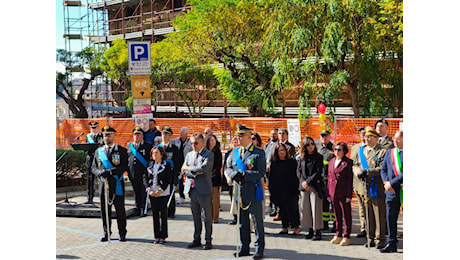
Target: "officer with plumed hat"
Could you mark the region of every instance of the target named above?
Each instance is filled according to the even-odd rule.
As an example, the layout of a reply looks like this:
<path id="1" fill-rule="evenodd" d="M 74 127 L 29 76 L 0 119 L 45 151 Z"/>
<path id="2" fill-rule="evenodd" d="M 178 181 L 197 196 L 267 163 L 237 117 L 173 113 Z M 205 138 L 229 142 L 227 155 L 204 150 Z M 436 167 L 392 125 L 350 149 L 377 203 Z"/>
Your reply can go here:
<path id="1" fill-rule="evenodd" d="M 93 174 L 98 177 L 99 183 L 99 190 L 101 205 L 101 216 L 103 223 L 104 237 L 101 238 L 101 242 L 108 241 L 109 234 L 111 234 L 111 217 L 108 218 L 109 223 L 107 225 L 106 215 L 106 211 L 111 213 L 112 203 L 115 207 L 117 222 L 119 233 L 119 239 L 121 242 L 126 241 L 126 217 L 124 197 L 125 197 L 125 190 L 123 176 L 124 172 L 128 170 L 128 160 L 127 149 L 115 143 L 115 129 L 107 125 L 102 128 L 102 131 L 104 145 L 96 150 L 92 166 Z M 108 198 L 105 197 L 104 186 L 108 181 Z"/>
<path id="2" fill-rule="evenodd" d="M 263 198 L 262 179 L 265 175 L 266 169 L 265 151 L 260 148 L 253 145 L 251 138 L 252 129 L 237 123 L 236 130 L 236 135 L 240 142 L 241 146 L 233 149 L 227 160 L 227 166 L 226 171 L 229 177 L 240 185 L 240 198 L 239 202 L 240 222 L 240 239 L 241 243 L 239 252 L 235 253 L 235 256 L 245 256 L 249 255 L 250 234 L 250 224 L 249 213 L 253 218 L 256 240 L 254 244 L 255 250 L 254 259 L 259 259 L 263 258 L 265 245 L 263 217 Z"/>
<path id="3" fill-rule="evenodd" d="M 144 211 L 147 195 L 145 188 L 143 184 L 143 175 L 147 173 L 148 162 L 150 161 L 150 152 L 153 146 L 149 143 L 144 140 L 144 130 L 139 126 L 133 127 L 133 142 L 127 143 L 128 163 L 128 176 L 133 188 L 135 196 L 135 203 L 136 207 L 135 211 L 135 215 L 144 216 Z"/>

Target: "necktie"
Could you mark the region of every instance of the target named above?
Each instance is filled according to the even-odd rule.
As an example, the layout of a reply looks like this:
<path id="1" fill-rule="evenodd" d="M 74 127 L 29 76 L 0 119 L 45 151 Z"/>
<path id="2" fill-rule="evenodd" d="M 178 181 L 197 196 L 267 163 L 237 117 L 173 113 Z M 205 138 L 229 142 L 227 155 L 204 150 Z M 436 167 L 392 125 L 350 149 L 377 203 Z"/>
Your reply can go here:
<path id="1" fill-rule="evenodd" d="M 197 164 L 198 159 L 197 161 L 199 154 L 200 153 L 196 153 L 196 156 L 194 161 L 194 165 L 198 165 Z"/>
<path id="2" fill-rule="evenodd" d="M 244 155 L 245 153 L 245 147 L 242 147 L 241 150 L 241 155 L 240 153 L 241 159 Z"/>

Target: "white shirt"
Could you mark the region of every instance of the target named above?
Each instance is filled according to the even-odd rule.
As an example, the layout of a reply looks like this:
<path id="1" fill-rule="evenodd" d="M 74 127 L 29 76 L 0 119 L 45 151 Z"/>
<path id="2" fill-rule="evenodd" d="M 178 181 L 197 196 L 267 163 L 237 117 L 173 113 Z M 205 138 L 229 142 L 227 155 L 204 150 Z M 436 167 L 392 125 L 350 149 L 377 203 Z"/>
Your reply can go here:
<path id="1" fill-rule="evenodd" d="M 341 161 L 341 159 L 338 159 L 336 158 L 334 165 L 335 168 L 337 168 Z"/>
<path id="2" fill-rule="evenodd" d="M 153 185 L 149 187 L 150 189 L 154 191 L 158 191 L 160 189 L 160 185 L 158 185 L 158 172 L 161 165 L 161 163 L 155 163 L 153 166 L 153 173 L 152 171 L 153 177 Z M 166 196 L 170 195 L 170 193 L 169 188 L 170 190 L 169 184 L 168 187 L 163 192 L 160 196 Z"/>

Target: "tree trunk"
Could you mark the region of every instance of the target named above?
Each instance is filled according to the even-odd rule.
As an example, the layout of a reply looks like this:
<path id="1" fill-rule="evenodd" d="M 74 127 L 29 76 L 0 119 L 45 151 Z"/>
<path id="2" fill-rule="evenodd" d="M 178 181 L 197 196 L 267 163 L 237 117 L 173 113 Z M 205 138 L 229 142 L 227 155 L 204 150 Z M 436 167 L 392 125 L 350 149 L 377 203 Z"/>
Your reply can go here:
<path id="1" fill-rule="evenodd" d="M 348 91 L 351 99 L 354 116 L 355 118 L 359 118 L 360 114 L 359 108 L 360 108 L 358 95 L 357 86 L 357 82 L 355 81 L 351 81 L 353 82 L 349 82 L 349 83 L 347 86 Z"/>

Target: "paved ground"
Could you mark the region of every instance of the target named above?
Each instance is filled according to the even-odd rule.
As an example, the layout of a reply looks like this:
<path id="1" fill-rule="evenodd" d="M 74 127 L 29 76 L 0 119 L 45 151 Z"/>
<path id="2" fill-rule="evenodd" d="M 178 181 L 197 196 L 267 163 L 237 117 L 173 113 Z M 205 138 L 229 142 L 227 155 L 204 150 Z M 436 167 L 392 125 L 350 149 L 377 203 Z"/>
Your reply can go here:
<path id="1" fill-rule="evenodd" d="M 153 222 L 150 210 L 148 217 L 130 217 L 127 221 L 127 241 L 123 243 L 118 241 L 119 236 L 117 230 L 116 219 L 113 219 L 112 234 L 112 242 L 99 242 L 102 235 L 102 222 L 100 218 L 63 217 L 56 217 L 56 259 L 63 259 L 213 259 L 236 259 L 232 256 L 235 251 L 238 232 L 236 226 L 227 224 L 233 217 L 228 211 L 230 203 L 228 194 L 221 193 L 221 206 L 223 210 L 220 214 L 220 222 L 213 225 L 213 241 L 214 249 L 210 250 L 194 249 L 185 248 L 193 240 L 193 224 L 189 202 L 177 206 L 176 219 L 168 219 L 169 237 L 164 245 L 153 244 Z M 295 237 L 277 235 L 281 228 L 281 222 L 272 220 L 267 214 L 265 220 L 266 246 L 265 253 L 265 259 L 325 259 L 329 260 L 342 259 L 403 259 L 402 239 L 400 237 L 398 253 L 382 254 L 375 248 L 368 249 L 363 246 L 365 238 L 356 238 L 356 233 L 359 229 L 359 220 L 357 216 L 357 208 L 353 207 L 353 228 L 352 241 L 353 245 L 344 247 L 330 244 L 329 241 L 334 234 L 327 232 L 323 233 L 323 241 L 311 241 L 304 238 L 306 232 L 302 229 L 302 236 Z M 398 232 L 402 234 L 402 224 L 403 216 L 400 215 L 398 223 Z M 76 201 L 84 201 L 85 197 L 70 199 Z M 253 243 L 251 243 L 251 253 L 254 252 Z M 252 259 L 250 255 L 241 259 Z M 250 239 L 255 240 L 254 233 Z M 204 229 L 202 238 L 204 238 Z"/>

